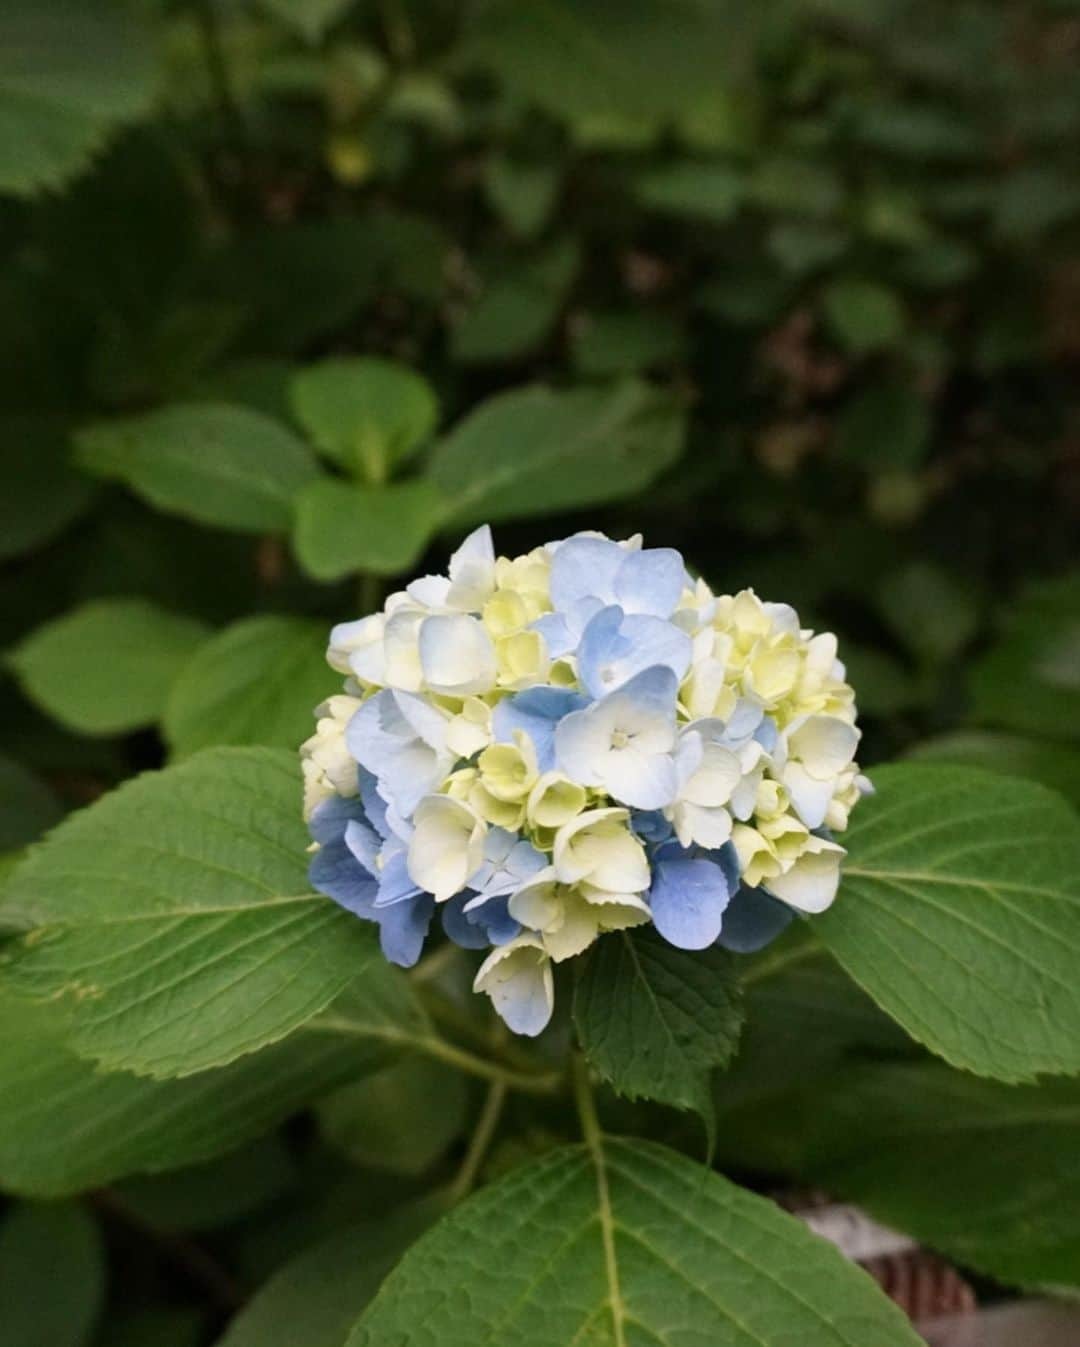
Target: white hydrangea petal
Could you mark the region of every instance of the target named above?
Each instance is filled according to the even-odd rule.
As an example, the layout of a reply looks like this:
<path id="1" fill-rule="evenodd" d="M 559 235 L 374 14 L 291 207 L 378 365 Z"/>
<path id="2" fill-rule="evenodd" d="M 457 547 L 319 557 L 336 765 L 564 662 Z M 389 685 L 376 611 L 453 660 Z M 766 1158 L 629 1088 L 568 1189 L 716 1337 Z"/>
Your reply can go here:
<path id="1" fill-rule="evenodd" d="M 765 887 L 778 898 L 801 911 L 810 914 L 817 914 L 826 910 L 835 898 L 839 883 L 841 858 L 846 853 L 843 847 L 821 838 L 811 837 L 805 850 L 786 872 L 768 880 Z"/>
<path id="2" fill-rule="evenodd" d="M 550 1020 L 554 1004 L 554 986 L 549 957 L 538 936 L 523 934 L 505 945 L 495 948 L 478 970 L 473 986 L 474 991 L 488 994 L 497 1012 L 513 1032 L 532 1037 L 540 1034 Z"/>
<path id="3" fill-rule="evenodd" d="M 413 820 L 414 829 L 408 850 L 408 872 L 414 883 L 434 896 L 437 902 L 443 902 L 462 890 L 483 861 L 483 849 L 487 826 L 466 803 L 444 795 L 427 795 L 417 806 Z"/>
<path id="4" fill-rule="evenodd" d="M 851 763 L 860 737 L 858 730 L 846 721 L 833 716 L 823 715 L 811 715 L 786 736 L 789 755 L 799 760 L 810 775 L 820 780 L 833 778 Z"/>
<path id="5" fill-rule="evenodd" d="M 423 680 L 432 691 L 446 695 L 465 696 L 489 691 L 495 684 L 497 669 L 495 651 L 491 639 L 480 621 L 473 616 L 453 614 L 427 617 L 419 628 L 419 657 Z"/>

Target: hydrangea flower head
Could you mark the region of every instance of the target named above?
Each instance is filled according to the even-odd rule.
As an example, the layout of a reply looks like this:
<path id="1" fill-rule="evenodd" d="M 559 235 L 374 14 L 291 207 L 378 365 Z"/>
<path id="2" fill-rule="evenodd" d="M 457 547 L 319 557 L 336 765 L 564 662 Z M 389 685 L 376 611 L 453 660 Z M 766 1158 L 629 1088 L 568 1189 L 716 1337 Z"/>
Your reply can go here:
<path id="1" fill-rule="evenodd" d="M 306 814 L 313 842 L 312 884 L 348 910 L 378 925 L 384 955 L 404 967 L 416 962 L 437 916 L 450 941 L 487 952 L 474 981 L 514 1032 L 534 1036 L 547 1025 L 554 1004 L 552 964 L 577 956 L 606 933 L 650 922 L 670 944 L 693 951 L 717 943 L 742 953 L 761 948 L 797 914 L 820 913 L 835 899 L 844 848 L 834 839 L 868 785 L 854 759 L 861 732 L 834 636 L 805 630 L 791 606 L 760 601 L 752 590 L 721 596 L 688 574 L 680 553 L 585 532 L 511 559 L 496 556 L 489 527 L 472 532 L 451 558 L 447 576 L 424 576 L 388 598 L 382 612 L 333 627 L 327 658 L 345 678 L 344 691 L 318 708 L 316 733 L 302 746 Z"/>

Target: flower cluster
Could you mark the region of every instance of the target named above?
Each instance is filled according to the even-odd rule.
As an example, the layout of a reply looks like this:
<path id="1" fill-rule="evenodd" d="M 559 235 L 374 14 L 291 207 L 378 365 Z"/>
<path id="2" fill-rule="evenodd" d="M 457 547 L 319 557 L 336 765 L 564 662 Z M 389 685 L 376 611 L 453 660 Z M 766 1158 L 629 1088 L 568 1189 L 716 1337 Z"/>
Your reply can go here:
<path id="1" fill-rule="evenodd" d="M 651 922 L 664 939 L 685 950 L 718 943 L 742 952 L 762 947 L 798 912 L 820 913 L 835 897 L 843 848 L 833 839 L 868 784 L 853 760 L 860 733 L 834 636 L 803 630 L 791 606 L 761 602 L 751 590 L 721 596 L 688 575 L 679 552 L 583 533 L 513 559 L 496 556 L 487 526 L 471 534 L 451 559 L 448 576 L 425 576 L 389 598 L 382 612 L 333 628 L 327 660 L 346 677 L 345 690 L 319 707 L 316 733 L 304 744 L 305 810 L 314 842 L 313 885 L 353 913 L 377 923 L 385 957 L 405 967 L 417 961 L 437 909 L 448 938 L 467 948 L 490 949 L 474 981 L 514 1031 L 534 1036 L 547 1024 L 553 1007 L 552 964 L 581 953 L 601 934 Z"/>

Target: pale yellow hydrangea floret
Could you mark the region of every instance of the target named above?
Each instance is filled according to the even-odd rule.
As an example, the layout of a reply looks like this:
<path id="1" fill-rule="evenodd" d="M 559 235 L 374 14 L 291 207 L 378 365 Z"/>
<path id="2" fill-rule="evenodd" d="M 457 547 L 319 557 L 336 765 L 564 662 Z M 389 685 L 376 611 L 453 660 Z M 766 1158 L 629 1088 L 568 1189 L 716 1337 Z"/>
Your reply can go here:
<path id="1" fill-rule="evenodd" d="M 461 758 L 471 758 L 493 742 L 492 709 L 481 697 L 469 696 L 461 700 L 460 709 L 452 714 L 446 736 L 447 746 Z"/>
<path id="2" fill-rule="evenodd" d="M 559 771 L 549 771 L 540 776 L 531 789 L 527 803 L 527 816 L 529 823 L 535 827 L 545 829 L 559 829 L 579 815 L 585 807 L 587 796 L 586 789 Z"/>
<path id="3" fill-rule="evenodd" d="M 585 811 L 559 829 L 554 840 L 553 862 L 559 881 L 565 884 L 575 884 L 583 880 L 598 888 L 621 894 L 639 893 L 648 889 L 651 879 L 650 870 L 643 845 L 629 829 L 629 811 L 619 806 Z"/>
<path id="4" fill-rule="evenodd" d="M 539 632 L 526 630 L 497 638 L 495 645 L 498 686 L 512 690 L 521 690 L 547 681 L 551 663 L 543 636 Z"/>
<path id="5" fill-rule="evenodd" d="M 347 725 L 361 704 L 361 699 L 345 695 L 336 695 L 323 702 L 316 710 L 317 719 L 315 732 L 301 747 L 304 788 L 304 818 L 309 818 L 317 805 L 335 794 L 350 798 L 358 793 L 357 763 L 346 747 L 345 736 Z"/>
<path id="6" fill-rule="evenodd" d="M 408 872 L 415 883 L 434 895 L 436 902 L 443 902 L 459 892 L 481 864 L 487 827 L 485 822 L 468 803 L 444 794 L 426 796 L 418 805 L 413 816 L 414 831 L 408 848 Z"/>
<path id="7" fill-rule="evenodd" d="M 623 929 L 647 922 L 650 918 L 648 906 L 637 893 L 616 893 L 584 883 L 568 884 L 560 882 L 555 865 L 539 872 L 512 896 L 509 903 L 510 914 L 524 925 L 539 933 L 546 951 L 556 963 L 581 953 L 603 932 Z"/>
<path id="8" fill-rule="evenodd" d="M 535 749 L 530 737 L 519 729 L 514 734 L 514 742 L 493 744 L 482 752 L 477 763 L 482 786 L 498 800 L 520 804 L 526 800 L 539 776 Z"/>

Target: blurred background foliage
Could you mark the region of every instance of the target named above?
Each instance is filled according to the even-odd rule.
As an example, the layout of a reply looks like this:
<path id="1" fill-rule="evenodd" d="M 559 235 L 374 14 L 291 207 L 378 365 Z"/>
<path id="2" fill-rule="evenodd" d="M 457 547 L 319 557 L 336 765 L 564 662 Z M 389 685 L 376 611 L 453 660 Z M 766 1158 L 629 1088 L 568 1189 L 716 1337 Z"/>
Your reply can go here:
<path id="1" fill-rule="evenodd" d="M 696 0 L 368 0 L 143 0 L 131 10 L 67 0 L 9 0 L 0 17 L 0 412 L 5 426 L 0 488 L 8 850 L 131 770 L 217 742 L 297 743 L 330 681 L 319 658 L 325 624 L 375 604 L 391 580 L 437 564 L 450 539 L 481 517 L 495 522 L 505 552 L 588 525 L 679 547 L 714 585 L 794 601 L 807 623 L 838 629 L 868 731 L 867 760 L 914 753 L 1001 766 L 1080 794 L 1080 588 L 1074 548 L 1080 511 L 1080 157 L 1080 9 L 1073 3 L 798 0 L 755 9 Z"/>
<path id="2" fill-rule="evenodd" d="M 267 0 L 7 0 L 0 10 L 0 700 L 6 731 L 0 766 L 0 847 L 5 865 L 48 826 L 133 772 L 217 743 L 297 745 L 336 678 L 322 663 L 328 624 L 366 611 L 411 574 L 441 567 L 453 538 L 486 517 L 509 554 L 586 526 L 678 547 L 713 585 L 796 603 L 806 624 L 837 630 L 866 728 L 865 763 L 908 754 L 975 763 L 1044 780 L 1080 803 L 1080 398 L 1080 9 L 1075 0 L 786 0 L 756 7 L 707 0 Z M 236 1257 L 252 1282 L 339 1225 L 352 1190 L 319 1146 L 301 1178 L 276 1141 L 174 1179 L 135 1180 L 121 1188 L 129 1225 L 241 1230 Z M 376 1137 L 397 1193 L 444 1152 L 465 1107 L 444 1073 L 414 1065 L 384 1079 L 402 1121 L 435 1097 L 448 1127 Z M 99 1278 L 80 1217 L 25 1216 L 72 1273 L 64 1323 L 93 1321 Z M 195 1343 L 203 1331 L 198 1313 L 139 1307 L 110 1323 L 109 1343 Z M 320 1120 L 328 1148 L 371 1162 L 367 1105 L 339 1097 Z M 358 1226 L 341 1256 L 368 1258 L 391 1239 L 386 1227 Z M 250 1215 L 302 1185 L 306 1204 L 269 1223 Z M 133 1234 L 129 1265 L 156 1275 Z M 227 1310 L 234 1288 L 210 1286 Z"/>

